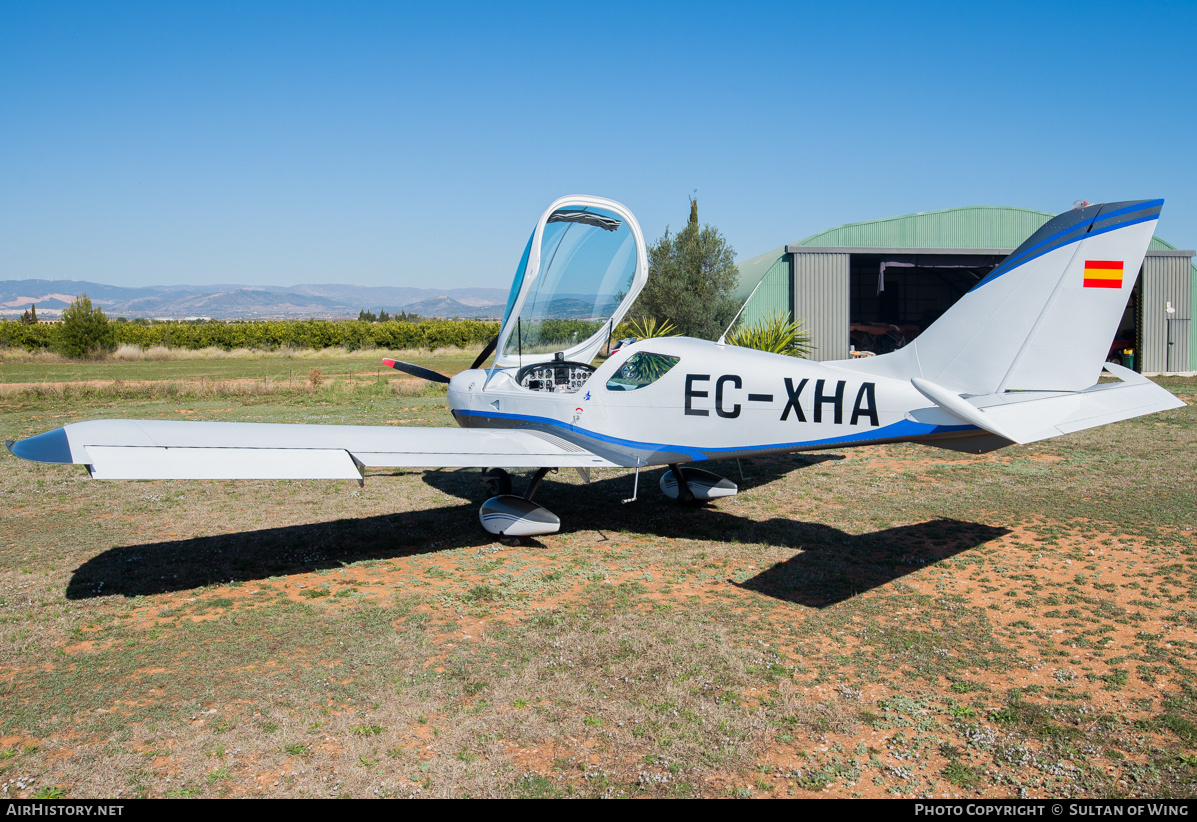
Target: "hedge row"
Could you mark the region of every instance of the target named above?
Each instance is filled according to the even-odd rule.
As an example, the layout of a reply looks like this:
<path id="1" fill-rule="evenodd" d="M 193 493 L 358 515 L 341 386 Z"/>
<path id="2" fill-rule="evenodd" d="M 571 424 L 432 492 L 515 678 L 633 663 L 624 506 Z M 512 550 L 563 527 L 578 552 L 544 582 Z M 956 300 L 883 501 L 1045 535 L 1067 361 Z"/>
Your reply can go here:
<path id="1" fill-rule="evenodd" d="M 435 349 L 449 347 L 475 347 L 483 345 L 498 333 L 498 323 L 469 320 L 428 320 L 416 322 L 391 321 L 378 323 L 306 320 L 302 321 L 273 321 L 141 324 L 110 322 L 116 345 L 130 344 L 148 348 L 156 346 L 189 349 L 216 347 L 228 350 L 243 348 L 274 350 L 284 346 L 303 349 L 320 349 L 339 346 L 352 350 L 363 348 L 402 349 Z M 31 351 L 58 349 L 59 324 L 28 325 L 17 321 L 0 321 L 0 347 L 22 348 Z"/>

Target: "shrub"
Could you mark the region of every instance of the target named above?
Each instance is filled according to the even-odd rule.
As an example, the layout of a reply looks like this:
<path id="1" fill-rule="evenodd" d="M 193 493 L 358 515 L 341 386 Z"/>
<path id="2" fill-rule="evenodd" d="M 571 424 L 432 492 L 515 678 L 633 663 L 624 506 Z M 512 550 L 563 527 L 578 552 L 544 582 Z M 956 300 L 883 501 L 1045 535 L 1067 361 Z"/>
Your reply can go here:
<path id="1" fill-rule="evenodd" d="M 632 321 L 630 325 L 631 335 L 639 339 L 645 339 L 672 336 L 677 336 L 677 329 L 669 320 L 659 323 L 655 318 L 647 317 L 640 320 Z"/>
<path id="2" fill-rule="evenodd" d="M 81 359 L 109 350 L 114 346 L 114 334 L 107 318 L 98 306 L 93 306 L 85 292 L 79 296 L 62 312 L 62 321 L 58 329 L 57 347 L 60 353 L 70 358 Z"/>
<path id="3" fill-rule="evenodd" d="M 100 347 L 137 346 L 144 350 L 217 348 L 227 351 L 239 349 L 276 350 L 283 348 L 322 350 L 331 347 L 344 347 L 349 350 L 376 348 L 392 350 L 412 349 L 465 348 L 483 345 L 498 334 L 498 323 L 473 320 L 448 320 L 392 321 L 371 323 L 318 320 L 222 322 L 129 322 L 109 324 L 98 308 L 91 309 L 92 321 L 102 317 L 110 335 Z M 64 326 L 67 315 L 64 311 L 64 324 L 31 325 L 16 321 L 0 321 L 0 346 L 36 351 L 51 349 L 63 351 Z M 561 330 L 572 335 L 573 327 Z M 67 354 L 71 356 L 88 356 L 84 354 Z"/>
<path id="4" fill-rule="evenodd" d="M 775 312 L 748 327 L 738 327 L 727 335 L 726 341 L 732 345 L 803 358 L 814 351 L 814 347 L 809 333 L 802 329 L 802 323 L 800 319 L 791 322 L 783 312 Z"/>

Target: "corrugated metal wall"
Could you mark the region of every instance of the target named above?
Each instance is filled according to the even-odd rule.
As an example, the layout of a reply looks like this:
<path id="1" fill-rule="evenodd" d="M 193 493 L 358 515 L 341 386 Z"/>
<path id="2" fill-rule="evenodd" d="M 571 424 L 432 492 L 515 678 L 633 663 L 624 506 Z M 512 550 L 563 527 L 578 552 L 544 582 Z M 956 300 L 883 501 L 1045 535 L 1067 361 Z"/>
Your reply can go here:
<path id="1" fill-rule="evenodd" d="M 1190 371 L 1197 371 L 1197 264 L 1190 264 L 1190 320 L 1189 324 L 1190 330 Z"/>
<path id="2" fill-rule="evenodd" d="M 811 358 L 818 361 L 845 359 L 849 357 L 849 317 L 850 255 L 846 253 L 804 253 L 793 255 L 793 299 L 794 315 L 802 320 L 805 328 L 811 332 L 816 349 Z"/>
<path id="3" fill-rule="evenodd" d="M 1189 258 L 1182 256 L 1147 256 L 1144 261 L 1142 272 L 1140 343 L 1140 370 L 1147 373 L 1192 371 L 1190 344 L 1192 270 Z M 1170 303 L 1174 310 L 1170 313 L 1166 310 Z"/>
<path id="4" fill-rule="evenodd" d="M 779 312 L 791 316 L 793 303 L 792 292 L 791 262 L 789 255 L 784 255 L 765 273 L 752 299 L 745 307 L 741 317 L 741 324 L 751 325 L 766 318 L 771 314 Z"/>

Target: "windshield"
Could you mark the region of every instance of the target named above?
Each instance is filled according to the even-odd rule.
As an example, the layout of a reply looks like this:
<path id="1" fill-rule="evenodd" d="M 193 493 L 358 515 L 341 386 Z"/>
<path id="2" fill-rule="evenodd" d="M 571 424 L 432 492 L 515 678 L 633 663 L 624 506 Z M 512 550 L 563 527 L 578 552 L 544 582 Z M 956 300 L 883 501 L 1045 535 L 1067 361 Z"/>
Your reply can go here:
<path id="1" fill-rule="evenodd" d="M 521 290 L 532 245 L 534 234 L 529 239 L 518 266 L 502 319 L 502 323 L 506 323 L 515 302 Z"/>
<path id="2" fill-rule="evenodd" d="M 571 206 L 555 210 L 548 219 L 542 235 L 539 270 L 520 311 L 500 353 L 509 356 L 551 353 L 570 348 L 601 332 L 631 288 L 636 267 L 637 246 L 629 226 L 614 213 L 594 207 Z M 524 276 L 518 276 L 512 294 L 518 293 Z"/>

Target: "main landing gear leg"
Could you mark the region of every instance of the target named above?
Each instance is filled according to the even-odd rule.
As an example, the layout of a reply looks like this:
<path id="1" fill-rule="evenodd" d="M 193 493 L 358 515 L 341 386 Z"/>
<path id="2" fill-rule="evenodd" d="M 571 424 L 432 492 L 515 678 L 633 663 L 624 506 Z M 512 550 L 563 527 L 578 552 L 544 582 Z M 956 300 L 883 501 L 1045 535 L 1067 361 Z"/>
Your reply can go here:
<path id="1" fill-rule="evenodd" d="M 684 504 L 691 504 L 696 500 L 686 480 L 683 472 L 678 464 L 670 464 L 669 467 L 673 474 L 678 484 L 678 501 Z"/>
<path id="2" fill-rule="evenodd" d="M 480 481 L 487 493 L 492 496 L 511 495 L 513 486 L 510 474 L 502 468 L 483 469 Z"/>
<path id="3" fill-rule="evenodd" d="M 541 467 L 536 472 L 530 481 L 523 498 L 530 502 L 542 479 L 551 471 L 555 473 L 559 470 L 555 468 Z"/>

